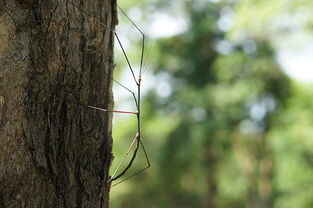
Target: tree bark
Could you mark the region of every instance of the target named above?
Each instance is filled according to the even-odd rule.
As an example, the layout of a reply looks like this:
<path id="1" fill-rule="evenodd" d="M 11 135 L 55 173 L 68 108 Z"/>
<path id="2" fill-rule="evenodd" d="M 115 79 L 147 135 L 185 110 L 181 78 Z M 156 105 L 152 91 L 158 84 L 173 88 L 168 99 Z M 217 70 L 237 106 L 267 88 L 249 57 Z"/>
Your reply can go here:
<path id="1" fill-rule="evenodd" d="M 113 66 L 113 36 L 111 31 L 100 25 L 99 21 L 113 29 L 116 23 L 116 13 L 114 0 L 86 0 L 73 2 L 84 10 L 74 7 L 69 1 L 47 0 L 0 0 L 0 207 L 108 207 L 109 186 L 106 182 L 111 161 L 111 114 L 100 113 L 85 106 L 92 105 L 107 109 L 112 109 L 111 81 Z"/>

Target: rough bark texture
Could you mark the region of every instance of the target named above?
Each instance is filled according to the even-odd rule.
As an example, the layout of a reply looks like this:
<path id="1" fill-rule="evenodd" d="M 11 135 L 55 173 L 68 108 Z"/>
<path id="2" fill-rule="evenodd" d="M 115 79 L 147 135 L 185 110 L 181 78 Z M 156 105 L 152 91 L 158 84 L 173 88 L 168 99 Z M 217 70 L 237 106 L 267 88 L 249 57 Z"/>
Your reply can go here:
<path id="1" fill-rule="evenodd" d="M 91 15 L 87 15 L 81 10 L 74 7 L 69 1 L 47 0 L 0 0 L 0 207 L 107 207 L 109 186 L 101 181 L 106 180 L 111 159 L 111 115 L 98 112 L 83 105 L 91 105 L 112 109 L 111 82 L 113 63 L 113 37 L 111 31 L 98 24 L 97 19 L 114 29 L 116 21 L 114 0 L 96 0 L 72 1 Z"/>

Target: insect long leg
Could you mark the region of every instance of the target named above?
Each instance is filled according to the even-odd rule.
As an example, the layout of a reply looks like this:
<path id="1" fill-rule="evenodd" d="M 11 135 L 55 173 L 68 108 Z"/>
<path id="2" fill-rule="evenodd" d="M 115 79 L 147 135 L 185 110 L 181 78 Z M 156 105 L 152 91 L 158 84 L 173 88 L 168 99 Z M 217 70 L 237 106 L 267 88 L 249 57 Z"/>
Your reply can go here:
<path id="1" fill-rule="evenodd" d="M 121 111 L 117 110 L 111 110 L 105 109 L 98 107 L 90 105 L 87 105 L 89 106 L 85 106 L 96 110 L 98 110 L 104 112 L 122 113 L 129 114 L 137 114 L 138 112 Z M 112 79 L 113 81 L 131 93 L 134 99 L 136 106 L 137 110 L 138 108 L 138 104 L 137 99 L 135 93 L 128 88 L 124 85 L 117 81 L 113 79 Z"/>
<path id="2" fill-rule="evenodd" d="M 146 150 L 143 144 L 142 140 L 140 140 L 140 143 L 142 147 L 146 160 L 147 164 L 147 167 L 143 169 L 143 170 L 147 169 L 151 166 L 149 158 Z"/>
<path id="3" fill-rule="evenodd" d="M 133 174 L 118 182 L 112 185 L 111 187 L 113 187 L 133 177 L 143 172 L 149 168 L 151 167 L 150 161 L 147 153 L 143 144 L 141 140 L 139 140 L 139 142 L 143 150 L 147 164 L 147 166 L 139 171 Z"/>
<path id="4" fill-rule="evenodd" d="M 120 40 L 119 37 L 115 31 L 114 34 L 116 38 L 118 41 L 118 43 L 120 47 L 121 48 L 125 58 L 129 67 L 129 68 L 131 71 L 133 78 L 137 85 L 137 80 L 135 74 L 134 75 L 134 70 L 133 70 L 128 57 Z"/>
<path id="5" fill-rule="evenodd" d="M 126 13 L 122 8 L 117 5 L 117 6 L 121 11 L 127 18 L 132 24 L 140 33 L 142 36 L 142 41 L 141 52 L 140 65 L 139 78 L 140 78 L 142 73 L 143 59 L 144 54 L 145 42 L 145 35 L 140 29 L 132 20 Z"/>
<path id="6" fill-rule="evenodd" d="M 140 143 L 138 139 L 139 138 L 139 134 L 137 133 L 131 144 L 128 149 L 123 158 L 118 165 L 118 166 L 114 172 L 113 173 L 111 177 L 108 181 L 108 183 L 117 179 L 124 175 L 131 166 L 135 158 L 134 153 L 130 161 L 130 162 L 127 166 L 121 173 L 116 176 L 115 176 L 120 168 L 121 168 L 121 166 L 124 162 L 131 150 L 134 144 L 136 143 L 135 153 L 137 153 L 138 149 L 138 147 Z"/>
<path id="7" fill-rule="evenodd" d="M 97 110 L 105 112 L 122 113 L 120 114 L 137 114 L 137 112 L 126 111 L 114 110 L 110 110 L 104 109 L 97 107 L 89 105 L 88 107 L 87 105 L 87 107 Z"/>
<path id="8" fill-rule="evenodd" d="M 125 89 L 131 93 L 134 99 L 136 106 L 137 110 L 138 108 L 138 102 L 134 92 L 132 91 L 124 85 L 117 81 L 113 79 L 113 81 Z"/>

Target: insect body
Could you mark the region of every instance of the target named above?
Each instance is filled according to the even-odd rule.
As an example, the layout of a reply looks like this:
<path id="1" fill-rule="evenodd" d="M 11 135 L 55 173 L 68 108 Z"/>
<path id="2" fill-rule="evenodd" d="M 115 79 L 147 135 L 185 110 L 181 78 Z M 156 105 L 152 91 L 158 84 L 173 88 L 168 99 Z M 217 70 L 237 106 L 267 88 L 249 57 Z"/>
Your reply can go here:
<path id="1" fill-rule="evenodd" d="M 111 177 L 104 182 L 110 183 L 118 179 L 122 178 L 125 174 L 131 167 L 136 158 L 139 148 L 141 147 L 143 151 L 147 164 L 145 168 L 136 173 L 121 180 L 113 185 L 114 186 L 142 172 L 150 167 L 150 162 L 146 151 L 141 138 L 141 111 L 140 107 L 141 99 L 141 78 L 143 71 L 143 62 L 145 43 L 145 36 L 143 32 L 139 28 L 123 10 L 118 6 L 117 6 L 121 12 L 122 12 L 141 35 L 142 37 L 141 53 L 140 62 L 140 66 L 138 74 L 136 75 L 124 48 L 118 35 L 116 31 L 112 29 L 100 21 L 96 19 L 96 21 L 106 29 L 113 33 L 118 43 L 118 45 L 122 52 L 126 60 L 129 69 L 132 75 L 132 78 L 137 87 L 137 92 L 136 94 L 131 90 L 123 84 L 115 80 L 112 80 L 119 85 L 130 93 L 131 93 L 135 103 L 136 108 L 135 112 L 119 110 L 112 110 L 104 109 L 99 107 L 88 105 L 88 108 L 109 113 L 107 112 L 126 114 L 131 114 L 136 115 L 137 121 L 137 131 L 134 138 L 131 143 L 129 147 L 121 161 L 119 162 L 117 167 L 114 171 Z M 72 5 L 86 15 L 92 17 L 86 11 L 72 2 L 70 2 Z M 122 167 L 126 160 L 126 158 L 130 155 L 132 148 L 134 150 L 131 156 L 130 160 L 127 165 L 123 169 Z"/>

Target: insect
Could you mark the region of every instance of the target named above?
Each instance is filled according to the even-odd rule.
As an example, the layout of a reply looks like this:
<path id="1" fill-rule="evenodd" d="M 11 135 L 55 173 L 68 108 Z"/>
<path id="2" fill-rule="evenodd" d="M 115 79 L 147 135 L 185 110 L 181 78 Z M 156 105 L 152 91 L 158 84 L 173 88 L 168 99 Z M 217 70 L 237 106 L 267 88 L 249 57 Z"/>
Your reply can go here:
<path id="1" fill-rule="evenodd" d="M 148 155 L 144 145 L 141 139 L 141 87 L 142 75 L 144 71 L 144 65 L 145 39 L 145 35 L 126 13 L 124 10 L 117 5 L 119 10 L 130 22 L 141 35 L 141 47 L 140 64 L 138 73 L 136 73 L 132 66 L 130 61 L 119 36 L 116 31 L 112 29 L 100 21 L 96 19 L 97 22 L 106 29 L 113 33 L 117 41 L 118 45 L 122 52 L 125 58 L 134 83 L 136 84 L 137 88 L 137 92 L 134 92 L 129 88 L 125 85 L 113 79 L 114 82 L 123 88 L 131 94 L 133 98 L 136 107 L 136 111 L 111 110 L 105 109 L 95 106 L 88 105 L 88 108 L 108 113 L 131 114 L 136 116 L 137 124 L 137 128 L 136 133 L 131 143 L 122 159 L 118 164 L 116 168 L 108 180 L 103 182 L 110 183 L 119 179 L 121 180 L 111 186 L 115 186 L 144 171 L 150 167 L 150 163 Z M 132 166 L 136 158 L 138 151 L 140 147 L 142 148 L 145 158 L 147 164 L 146 167 L 135 173 L 125 178 L 121 179 L 126 173 Z M 92 17 L 92 15 L 88 13 L 83 9 L 75 4 L 73 2 L 69 1 L 72 5 L 86 15 Z M 127 165 L 123 169 L 122 167 L 129 155 L 131 155 L 130 159 Z M 130 152 L 134 149 L 132 153 Z"/>

